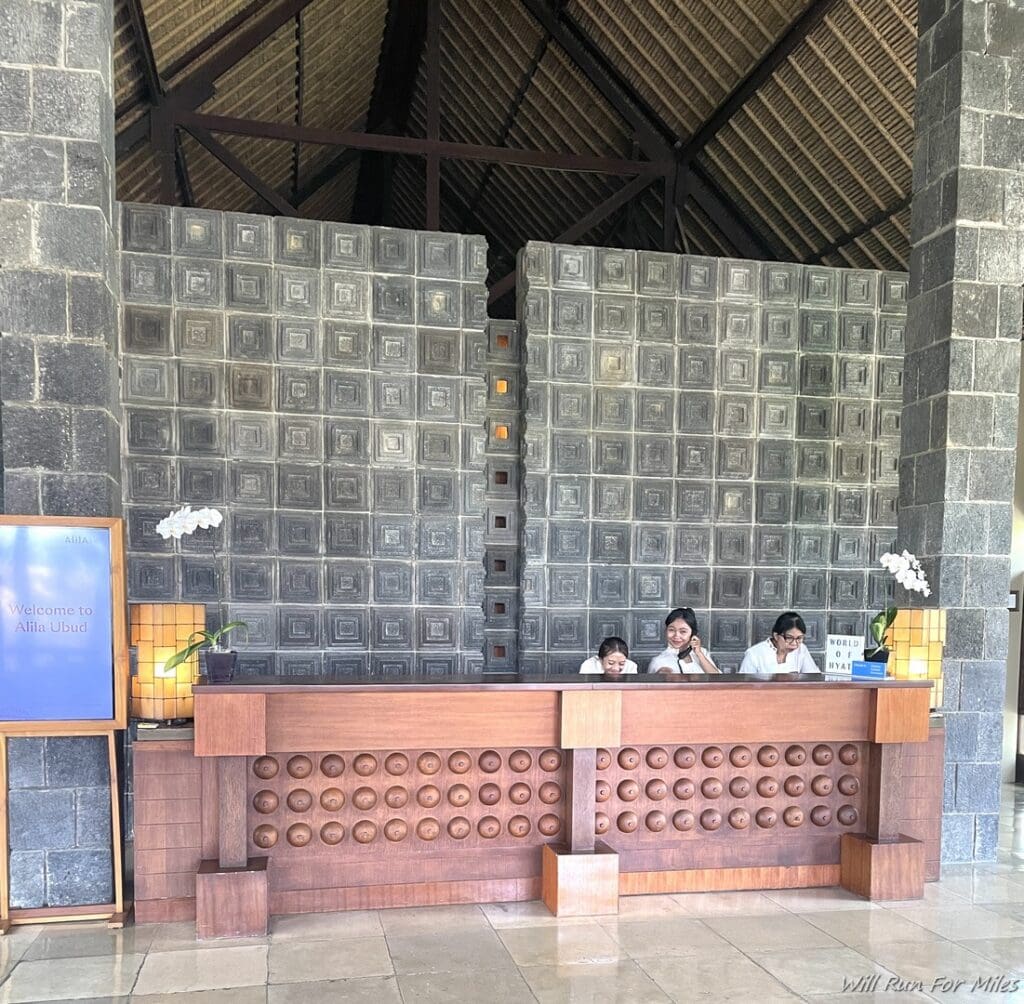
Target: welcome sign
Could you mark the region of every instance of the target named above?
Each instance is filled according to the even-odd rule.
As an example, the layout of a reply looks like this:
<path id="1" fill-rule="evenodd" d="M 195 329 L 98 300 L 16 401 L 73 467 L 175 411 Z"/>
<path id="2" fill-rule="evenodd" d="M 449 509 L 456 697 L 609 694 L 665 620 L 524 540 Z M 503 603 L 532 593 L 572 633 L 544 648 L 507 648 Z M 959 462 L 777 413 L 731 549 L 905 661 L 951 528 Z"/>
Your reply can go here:
<path id="1" fill-rule="evenodd" d="M 113 527 L 76 525 L 70 520 L 54 525 L 10 525 L 15 518 L 7 517 L 0 527 L 0 722 L 75 721 L 108 721 L 116 718 L 115 622 L 112 557 Z M 123 625 L 123 610 L 116 612 Z M 95 521 L 109 524 L 121 521 Z"/>

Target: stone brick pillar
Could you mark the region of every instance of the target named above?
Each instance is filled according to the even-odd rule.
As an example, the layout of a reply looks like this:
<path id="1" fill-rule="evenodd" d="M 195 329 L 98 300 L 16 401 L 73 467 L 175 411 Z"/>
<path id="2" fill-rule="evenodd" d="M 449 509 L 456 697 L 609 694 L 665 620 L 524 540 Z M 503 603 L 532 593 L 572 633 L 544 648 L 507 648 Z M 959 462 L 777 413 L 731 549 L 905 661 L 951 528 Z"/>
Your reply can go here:
<path id="1" fill-rule="evenodd" d="M 7 514 L 118 515 L 121 509 L 116 304 L 118 293 L 116 244 L 112 227 L 114 188 L 114 127 L 112 70 L 113 0 L 1 0 L 0 5 L 0 509 Z M 109 796 L 105 740 L 98 738 L 11 739 L 11 898 L 15 907 L 62 906 L 110 901 L 112 897 Z"/>
<path id="2" fill-rule="evenodd" d="M 947 734 L 943 860 L 993 859 L 997 841 L 1000 775 L 1001 725 L 1008 640 L 1007 592 L 1009 580 L 1024 259 L 1024 11 L 1003 0 L 924 0 L 920 3 L 911 259 L 900 479 L 899 544 L 920 555 L 935 589 L 927 602 L 949 610 L 944 669 L 944 705 Z"/>
<path id="3" fill-rule="evenodd" d="M 112 225 L 114 154 L 112 71 L 113 1 L 4 0 L 0 7 L 0 337 L 0 411 L 4 512 L 22 514 L 108 515 L 121 511 L 116 309 L 116 246 Z"/>

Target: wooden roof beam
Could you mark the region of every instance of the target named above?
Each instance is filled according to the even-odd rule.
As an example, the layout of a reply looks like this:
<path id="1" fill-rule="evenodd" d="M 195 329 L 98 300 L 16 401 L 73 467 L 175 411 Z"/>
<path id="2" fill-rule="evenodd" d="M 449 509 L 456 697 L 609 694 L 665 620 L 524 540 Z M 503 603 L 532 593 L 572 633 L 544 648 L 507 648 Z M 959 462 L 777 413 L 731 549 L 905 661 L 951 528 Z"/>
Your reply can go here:
<path id="1" fill-rule="evenodd" d="M 556 11 L 544 0 L 522 0 L 524 5 L 539 23 L 564 50 L 577 67 L 633 131 L 644 155 L 656 160 L 672 159 L 678 163 L 681 143 L 669 125 L 646 104 L 579 25 L 560 9 Z M 759 258 L 777 258 L 782 256 L 772 248 L 768 247 L 745 218 L 750 215 L 740 210 L 721 192 L 713 198 L 713 189 L 706 183 L 693 183 L 690 171 L 680 171 L 675 184 L 666 188 L 674 197 L 676 207 L 681 209 L 687 198 L 692 196 L 706 213 L 717 220 L 724 234 L 728 232 L 735 235 L 737 243 L 731 242 L 739 255 Z M 662 242 L 668 240 L 668 223 L 663 226 Z M 757 255 L 748 254 L 753 247 L 766 248 Z M 667 207 L 664 216 L 667 221 L 669 211 Z"/>
<path id="2" fill-rule="evenodd" d="M 789 57 L 806 38 L 842 0 L 814 0 L 809 5 L 751 71 L 739 82 L 706 122 L 679 149 L 680 163 L 687 164 L 695 158 L 729 122 L 743 106 Z"/>
<path id="3" fill-rule="evenodd" d="M 215 157 L 238 177 L 279 214 L 292 217 L 298 217 L 302 215 L 297 208 L 268 185 L 245 164 L 206 130 L 193 124 L 185 127 L 188 132 Z"/>
<path id="4" fill-rule="evenodd" d="M 373 90 L 366 118 L 366 132 L 379 132 L 387 130 L 399 135 L 405 133 L 427 34 L 427 4 L 419 0 L 390 0 Z M 362 156 L 353 204 L 354 222 L 382 224 L 390 198 L 394 164 L 394 158 L 379 151 Z"/>
<path id="5" fill-rule="evenodd" d="M 587 213 L 554 239 L 553 243 L 572 243 L 582 237 L 610 215 L 627 204 L 657 179 L 657 174 L 637 176 Z M 512 270 L 492 285 L 489 294 L 489 303 L 495 303 L 515 286 L 516 272 Z"/>
<path id="6" fill-rule="evenodd" d="M 866 220 L 853 230 L 843 234 L 823 249 L 817 252 L 813 262 L 818 263 L 823 262 L 825 258 L 868 234 L 911 205 L 912 197 L 908 195 L 894 205 L 885 208 L 879 211 Z"/>
<path id="7" fill-rule="evenodd" d="M 195 109 L 215 95 L 215 81 L 222 76 L 308 6 L 314 0 L 282 0 L 248 28 L 240 31 L 210 59 L 165 93 L 161 101 L 152 103 L 169 105 L 179 109 Z M 119 158 L 133 151 L 151 135 L 150 117 L 152 113 L 148 110 L 116 137 L 116 153 Z"/>
<path id="8" fill-rule="evenodd" d="M 548 170 L 617 175 L 664 176 L 673 166 L 671 162 L 653 162 L 586 154 L 572 154 L 555 151 L 499 147 L 397 135 L 327 129 L 281 122 L 252 120 L 185 110 L 171 110 L 176 123 L 190 131 L 193 125 L 214 133 L 218 132 L 294 142 L 309 143 L 413 156 L 501 163 Z"/>

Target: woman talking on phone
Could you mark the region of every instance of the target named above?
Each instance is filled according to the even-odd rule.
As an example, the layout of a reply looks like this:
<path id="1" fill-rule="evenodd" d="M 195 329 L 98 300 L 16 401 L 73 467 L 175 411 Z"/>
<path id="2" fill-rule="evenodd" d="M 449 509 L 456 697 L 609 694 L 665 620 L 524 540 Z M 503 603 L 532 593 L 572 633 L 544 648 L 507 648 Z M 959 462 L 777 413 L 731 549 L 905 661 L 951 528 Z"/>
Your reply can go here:
<path id="1" fill-rule="evenodd" d="M 665 636 L 668 647 L 651 661 L 648 667 L 648 673 L 673 674 L 677 673 L 696 674 L 700 673 L 717 674 L 721 672 L 714 663 L 708 653 L 703 649 L 699 635 L 694 611 L 690 608 L 676 608 L 669 613 L 665 621 Z"/>

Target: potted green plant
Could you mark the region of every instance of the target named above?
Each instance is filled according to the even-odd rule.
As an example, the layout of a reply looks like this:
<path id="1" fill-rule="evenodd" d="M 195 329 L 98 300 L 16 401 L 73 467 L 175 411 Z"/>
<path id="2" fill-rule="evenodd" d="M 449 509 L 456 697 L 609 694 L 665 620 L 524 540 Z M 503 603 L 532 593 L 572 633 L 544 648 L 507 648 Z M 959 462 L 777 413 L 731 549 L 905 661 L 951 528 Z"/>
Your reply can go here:
<path id="1" fill-rule="evenodd" d="M 931 593 L 927 579 L 916 556 L 904 549 L 901 553 L 886 552 L 879 560 L 883 567 L 892 574 L 897 583 L 910 592 L 918 592 L 927 597 Z M 898 610 L 897 606 L 889 606 L 878 613 L 869 624 L 870 633 L 875 642 L 875 647 L 865 650 L 865 660 L 875 662 L 888 662 L 889 652 L 886 636 L 896 618 Z"/>
<path id="2" fill-rule="evenodd" d="M 165 669 L 170 670 L 186 660 L 197 651 L 208 649 L 205 653 L 206 675 L 209 682 L 214 683 L 228 682 L 232 677 L 237 656 L 237 652 L 225 649 L 220 643 L 222 638 L 235 628 L 248 626 L 242 621 L 232 621 L 213 632 L 203 630 L 194 632 L 189 636 L 187 646 L 166 660 Z M 199 640 L 193 641 L 197 636 Z"/>
<path id="3" fill-rule="evenodd" d="M 224 613 L 221 607 L 220 612 L 221 627 L 214 631 L 202 630 L 191 633 L 185 647 L 166 660 L 164 669 L 171 670 L 197 652 L 205 649 L 204 657 L 207 680 L 212 683 L 228 682 L 232 677 L 238 652 L 224 648 L 221 642 L 230 632 L 240 627 L 247 627 L 246 622 L 238 620 L 224 623 Z M 157 524 L 156 532 L 166 539 L 172 538 L 177 539 L 203 529 L 215 529 L 223 522 L 223 516 L 218 510 L 210 507 L 193 510 L 186 505 L 171 513 Z"/>

